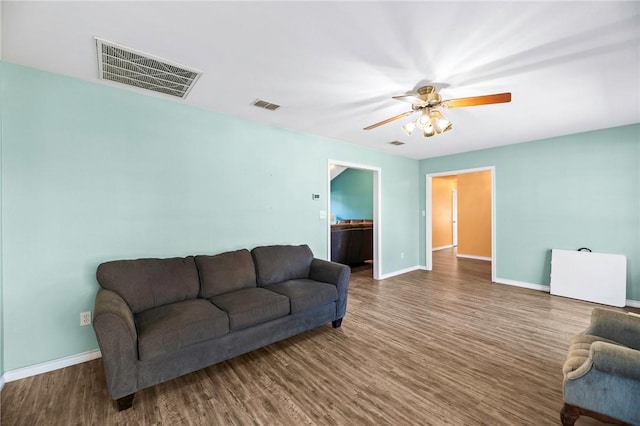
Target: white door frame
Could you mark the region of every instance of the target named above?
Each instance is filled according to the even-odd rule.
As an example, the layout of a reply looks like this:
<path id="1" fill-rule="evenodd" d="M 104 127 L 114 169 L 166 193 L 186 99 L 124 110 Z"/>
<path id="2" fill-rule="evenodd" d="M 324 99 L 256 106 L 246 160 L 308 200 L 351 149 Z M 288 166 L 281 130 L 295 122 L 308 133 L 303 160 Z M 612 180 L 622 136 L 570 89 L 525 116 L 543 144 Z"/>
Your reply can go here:
<path id="1" fill-rule="evenodd" d="M 456 175 L 484 171 L 491 171 L 491 281 L 496 282 L 496 265 L 497 261 L 496 254 L 496 197 L 495 184 L 496 180 L 495 173 L 495 166 L 482 167 L 442 172 L 429 174 L 426 175 L 425 225 L 426 232 L 425 236 L 426 258 L 426 270 L 433 270 L 432 251 L 432 207 L 431 203 L 432 195 L 432 179 L 435 177 Z"/>
<path id="2" fill-rule="evenodd" d="M 452 246 L 457 248 L 458 242 L 458 228 L 457 224 L 458 220 L 457 216 L 457 190 L 451 190 L 452 198 Z"/>
<path id="3" fill-rule="evenodd" d="M 327 210 L 329 213 L 327 216 L 327 259 L 331 260 L 331 228 L 330 217 L 332 213 L 331 206 L 331 178 L 330 169 L 332 164 L 349 168 L 372 171 L 373 173 L 373 274 L 373 279 L 378 280 L 380 279 L 382 267 L 382 238 L 381 189 L 381 168 L 372 166 L 329 159 L 327 167 Z"/>

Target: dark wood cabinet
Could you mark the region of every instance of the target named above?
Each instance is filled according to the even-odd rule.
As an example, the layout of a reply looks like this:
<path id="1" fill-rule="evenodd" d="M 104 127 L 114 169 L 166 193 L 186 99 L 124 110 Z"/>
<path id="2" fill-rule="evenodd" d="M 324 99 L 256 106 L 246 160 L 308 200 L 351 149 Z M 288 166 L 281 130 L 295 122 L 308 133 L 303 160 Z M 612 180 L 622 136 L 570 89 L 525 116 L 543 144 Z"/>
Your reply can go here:
<path id="1" fill-rule="evenodd" d="M 373 222 L 369 221 L 361 221 L 352 223 L 349 221 L 346 223 L 339 223 L 331 226 L 331 260 L 340 263 L 348 265 L 353 265 L 360 264 L 373 259 Z"/>

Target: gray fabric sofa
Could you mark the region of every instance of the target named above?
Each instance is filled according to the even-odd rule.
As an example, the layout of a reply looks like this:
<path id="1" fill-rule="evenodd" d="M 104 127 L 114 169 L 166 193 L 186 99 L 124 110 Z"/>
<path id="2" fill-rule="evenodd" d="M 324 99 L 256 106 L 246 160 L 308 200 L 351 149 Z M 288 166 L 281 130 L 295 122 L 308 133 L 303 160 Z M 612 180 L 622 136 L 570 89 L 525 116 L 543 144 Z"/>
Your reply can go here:
<path id="1" fill-rule="evenodd" d="M 200 255 L 181 258 L 118 260 L 100 264 L 97 269 L 97 280 L 101 286 L 96 297 L 93 325 L 102 355 L 108 389 L 120 410 L 132 407 L 135 392 L 228 359 L 330 322 L 334 328 L 339 327 L 345 314 L 350 270 L 347 266 L 314 258 L 309 246 L 266 246 L 223 253 L 211 256 Z"/>

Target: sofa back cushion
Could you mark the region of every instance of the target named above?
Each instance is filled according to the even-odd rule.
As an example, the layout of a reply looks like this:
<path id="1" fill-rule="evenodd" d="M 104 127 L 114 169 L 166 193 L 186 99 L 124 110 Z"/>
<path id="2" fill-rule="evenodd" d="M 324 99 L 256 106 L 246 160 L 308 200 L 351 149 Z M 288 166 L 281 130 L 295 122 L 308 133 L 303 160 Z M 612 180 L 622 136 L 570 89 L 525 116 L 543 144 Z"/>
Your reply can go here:
<path id="1" fill-rule="evenodd" d="M 207 298 L 245 288 L 256 287 L 256 278 L 254 262 L 249 251 L 245 249 L 210 256 L 200 255 L 195 257 L 195 261 L 200 275 L 201 284 L 200 297 Z"/>
<path id="2" fill-rule="evenodd" d="M 265 286 L 293 279 L 303 279 L 309 277 L 310 268 L 313 258 L 313 254 L 310 248 L 306 245 L 295 246 L 287 245 L 276 245 L 272 246 L 263 246 L 254 248 L 251 253 L 255 264 L 257 283 L 260 286 Z"/>
<path id="3" fill-rule="evenodd" d="M 131 260 L 119 260 L 103 263 L 98 266 L 97 273 L 97 280 L 103 288 L 116 292 L 126 301 L 133 313 L 139 313 L 148 309 L 180 301 L 197 298 L 200 286 L 198 273 L 193 256 L 183 258 L 171 258 L 161 259 L 155 258 Z"/>

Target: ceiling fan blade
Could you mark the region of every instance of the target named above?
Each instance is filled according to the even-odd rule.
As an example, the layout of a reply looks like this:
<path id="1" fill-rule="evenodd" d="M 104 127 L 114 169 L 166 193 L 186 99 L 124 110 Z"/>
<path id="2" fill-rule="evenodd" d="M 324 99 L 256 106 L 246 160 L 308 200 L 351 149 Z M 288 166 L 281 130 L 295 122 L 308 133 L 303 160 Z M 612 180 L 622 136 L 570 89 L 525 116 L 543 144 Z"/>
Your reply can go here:
<path id="1" fill-rule="evenodd" d="M 402 118 L 417 112 L 412 110 L 387 119 L 369 126 L 364 128 L 363 130 L 370 130 L 388 123 Z"/>
<path id="2" fill-rule="evenodd" d="M 455 108 L 490 104 L 511 102 L 511 93 L 507 92 L 508 93 L 503 93 L 488 95 L 472 97 L 452 99 L 443 101 L 441 105 L 450 108 Z"/>
<path id="3" fill-rule="evenodd" d="M 405 95 L 393 96 L 392 98 L 397 100 L 414 104 L 417 103 L 422 103 L 425 101 L 421 99 L 415 94 L 407 94 Z"/>

